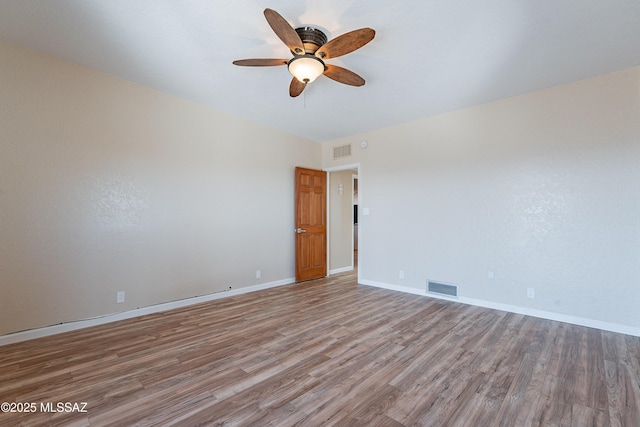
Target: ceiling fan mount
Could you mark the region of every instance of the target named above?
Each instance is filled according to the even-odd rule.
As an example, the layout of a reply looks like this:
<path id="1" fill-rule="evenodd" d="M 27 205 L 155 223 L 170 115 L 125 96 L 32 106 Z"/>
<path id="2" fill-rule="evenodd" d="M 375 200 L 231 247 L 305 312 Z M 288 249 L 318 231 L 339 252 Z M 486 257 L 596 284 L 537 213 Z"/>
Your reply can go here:
<path id="1" fill-rule="evenodd" d="M 313 54 L 322 46 L 327 43 L 328 39 L 325 33 L 318 29 L 310 27 L 300 27 L 295 29 L 296 32 L 300 38 L 304 46 L 304 52 L 307 54 Z M 296 55 L 300 55 L 303 53 L 295 52 L 292 49 L 292 54 Z"/>
<path id="2" fill-rule="evenodd" d="M 274 66 L 287 65 L 289 71 L 293 76 L 289 90 L 290 96 L 295 97 L 301 94 L 308 83 L 313 82 L 319 75 L 324 75 L 337 82 L 353 86 L 361 86 L 365 84 L 364 79 L 355 73 L 345 68 L 325 63 L 326 60 L 348 54 L 360 48 L 370 42 L 375 36 L 375 31 L 370 28 L 363 28 L 346 33 L 333 39 L 329 40 L 324 32 L 316 28 L 306 26 L 294 28 L 277 12 L 268 8 L 264 10 L 265 18 L 272 29 L 288 48 L 294 56 L 290 59 L 272 59 L 262 58 L 237 60 L 232 63 L 241 66 Z"/>

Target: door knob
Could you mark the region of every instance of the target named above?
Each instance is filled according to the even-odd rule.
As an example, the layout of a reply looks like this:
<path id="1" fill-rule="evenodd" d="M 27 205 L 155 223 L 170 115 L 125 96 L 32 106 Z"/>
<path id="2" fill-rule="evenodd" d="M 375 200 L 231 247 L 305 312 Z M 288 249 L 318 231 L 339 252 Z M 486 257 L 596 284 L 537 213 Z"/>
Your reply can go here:
<path id="1" fill-rule="evenodd" d="M 299 234 L 302 233 L 306 232 L 307 230 L 301 228 L 297 228 L 296 230 L 295 228 L 295 232 Z"/>

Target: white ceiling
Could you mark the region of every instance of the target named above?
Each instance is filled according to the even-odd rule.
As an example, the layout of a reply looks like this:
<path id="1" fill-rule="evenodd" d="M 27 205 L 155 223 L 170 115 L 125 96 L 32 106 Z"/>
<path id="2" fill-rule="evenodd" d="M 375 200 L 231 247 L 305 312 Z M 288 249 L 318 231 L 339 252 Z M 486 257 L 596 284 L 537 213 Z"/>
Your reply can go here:
<path id="1" fill-rule="evenodd" d="M 322 142 L 490 101 L 640 65 L 640 0 L 257 0 L 0 0 L 0 39 L 18 44 L 185 98 L 317 141 Z M 361 75 L 367 82 L 362 88 L 350 87 L 321 76 L 299 98 L 289 98 L 288 87 L 291 78 L 286 67 L 236 67 L 231 61 L 246 58 L 290 58 L 289 50 L 274 34 L 262 14 L 266 6 L 276 10 L 294 26 L 309 25 L 326 31 L 329 39 L 363 26 L 376 29 L 376 38 L 358 51 L 327 61 L 347 68 Z"/>

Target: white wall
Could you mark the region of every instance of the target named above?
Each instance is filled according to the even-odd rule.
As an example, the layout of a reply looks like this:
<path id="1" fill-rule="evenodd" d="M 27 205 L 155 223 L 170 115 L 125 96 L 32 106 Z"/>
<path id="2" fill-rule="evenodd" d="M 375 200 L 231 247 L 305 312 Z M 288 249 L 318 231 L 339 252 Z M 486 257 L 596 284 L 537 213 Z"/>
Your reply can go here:
<path id="1" fill-rule="evenodd" d="M 0 237 L 0 334 L 104 315 L 228 289 L 291 279 L 294 275 L 293 194 L 294 166 L 321 168 L 321 145 L 237 118 L 166 94 L 0 42 Z M 126 302 L 116 305 L 116 291 L 126 291 Z M 256 270 L 261 269 L 262 279 L 255 279 Z"/>
<path id="2" fill-rule="evenodd" d="M 352 142 L 355 155 L 341 163 L 360 163 L 360 207 L 370 208 L 370 216 L 359 216 L 360 239 L 359 256 L 361 282 L 424 291 L 427 278 L 459 285 L 461 298 L 575 318 L 621 326 L 633 333 L 640 333 L 640 105 L 640 68 L 636 68 L 446 114 L 323 144 L 323 168 L 340 166 L 341 162 L 331 160 L 332 147 Z M 528 287 L 534 288 L 536 299 L 527 299 Z M 358 147 L 362 139 L 370 143 L 365 151 Z M 405 279 L 399 279 L 399 270 L 404 270 Z"/>

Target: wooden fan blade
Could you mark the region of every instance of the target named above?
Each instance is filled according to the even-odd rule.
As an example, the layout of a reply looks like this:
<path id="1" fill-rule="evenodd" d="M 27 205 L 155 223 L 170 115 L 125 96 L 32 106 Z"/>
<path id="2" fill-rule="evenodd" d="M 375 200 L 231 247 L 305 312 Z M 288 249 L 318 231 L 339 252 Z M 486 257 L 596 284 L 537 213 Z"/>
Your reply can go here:
<path id="1" fill-rule="evenodd" d="M 306 87 L 306 83 L 301 82 L 296 78 L 294 76 L 290 84 L 289 93 L 291 97 L 296 97 L 300 95 Z"/>
<path id="2" fill-rule="evenodd" d="M 331 40 L 319 48 L 315 55 L 323 60 L 344 55 L 354 51 L 369 43 L 375 36 L 375 31 L 370 28 L 363 28 L 346 33 Z"/>
<path id="3" fill-rule="evenodd" d="M 278 37 L 285 43 L 294 54 L 301 55 L 305 53 L 304 44 L 293 27 L 277 12 L 268 8 L 264 10 L 264 14 L 269 24 Z"/>
<path id="4" fill-rule="evenodd" d="M 349 85 L 354 86 L 362 86 L 365 84 L 365 80 L 361 77 L 355 73 L 347 69 L 334 65 L 329 64 L 325 64 L 326 68 L 324 75 L 338 82 Z"/>
<path id="5" fill-rule="evenodd" d="M 275 66 L 286 65 L 289 61 L 285 59 L 263 59 L 257 58 L 259 59 L 246 59 L 233 61 L 233 65 L 244 66 Z"/>

